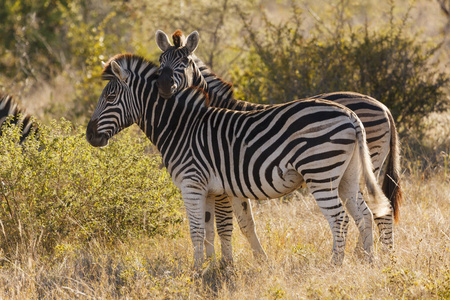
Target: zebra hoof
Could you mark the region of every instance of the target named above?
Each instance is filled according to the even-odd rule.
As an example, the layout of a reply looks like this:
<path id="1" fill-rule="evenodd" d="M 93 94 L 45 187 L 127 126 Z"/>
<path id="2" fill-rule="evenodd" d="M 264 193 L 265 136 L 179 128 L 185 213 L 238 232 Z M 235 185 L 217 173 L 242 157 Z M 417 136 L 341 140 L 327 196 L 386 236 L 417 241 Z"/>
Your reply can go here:
<path id="1" fill-rule="evenodd" d="M 222 257 L 222 259 L 220 261 L 220 268 L 225 270 L 228 269 L 233 268 L 233 259 L 227 259 Z"/>
<path id="2" fill-rule="evenodd" d="M 335 266 L 342 266 L 344 258 L 344 252 L 334 252 L 334 250 L 332 256 L 331 260 L 331 264 Z"/>
<path id="3" fill-rule="evenodd" d="M 356 246 L 354 251 L 354 255 L 356 256 L 358 260 L 363 261 L 361 262 L 372 264 L 374 261 L 374 257 L 373 252 L 372 250 L 368 251 L 364 250 L 363 247 L 359 246 Z"/>
<path id="4" fill-rule="evenodd" d="M 380 249 L 382 253 L 389 253 L 393 251 L 394 249 L 394 243 L 392 238 L 386 238 L 380 237 Z"/>

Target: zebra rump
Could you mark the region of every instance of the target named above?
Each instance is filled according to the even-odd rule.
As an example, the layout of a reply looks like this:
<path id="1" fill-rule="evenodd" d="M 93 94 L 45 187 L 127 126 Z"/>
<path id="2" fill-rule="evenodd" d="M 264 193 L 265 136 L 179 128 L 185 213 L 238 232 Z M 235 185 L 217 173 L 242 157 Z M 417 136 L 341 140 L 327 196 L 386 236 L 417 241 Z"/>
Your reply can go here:
<path id="1" fill-rule="evenodd" d="M 387 107 L 377 100 L 369 96 L 353 92 L 335 92 L 312 96 L 311 98 L 328 100 L 346 106 L 355 112 L 364 124 L 375 173 L 379 178 L 384 194 L 390 201 L 393 211 L 393 216 L 396 223 L 399 219 L 399 210 L 403 197 L 400 181 L 400 150 L 396 127 L 392 115 Z M 214 107 L 220 107 L 234 110 L 249 111 L 264 109 L 271 105 L 252 103 L 235 99 L 233 95 L 232 84 L 224 81 L 210 70 L 194 53 L 198 43 L 199 37 L 198 32 L 193 32 L 186 38 L 180 29 L 172 34 L 173 45 L 171 45 L 166 34 L 158 29 L 156 39 L 158 46 L 163 52 L 160 58 L 161 65 L 166 64 L 166 71 L 170 71 L 175 81 L 174 85 L 180 90 L 191 85 L 202 87 L 208 94 L 210 98 L 210 105 Z M 190 57 L 193 61 L 193 67 L 185 62 Z M 188 81 L 193 73 L 192 82 Z M 160 74 L 165 74 L 164 69 Z M 159 85 L 160 91 L 163 85 Z"/>

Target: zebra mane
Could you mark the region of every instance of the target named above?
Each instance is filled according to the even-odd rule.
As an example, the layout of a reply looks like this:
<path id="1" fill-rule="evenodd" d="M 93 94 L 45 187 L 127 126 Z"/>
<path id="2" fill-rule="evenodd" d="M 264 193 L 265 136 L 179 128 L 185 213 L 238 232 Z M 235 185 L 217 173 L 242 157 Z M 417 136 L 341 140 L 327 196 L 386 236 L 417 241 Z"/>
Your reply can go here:
<path id="1" fill-rule="evenodd" d="M 178 48 L 184 46 L 186 40 L 184 35 L 181 30 L 177 29 L 172 35 L 172 38 L 174 46 L 174 47 Z"/>
<path id="2" fill-rule="evenodd" d="M 204 103 L 205 107 L 208 107 L 209 105 L 209 97 L 208 93 L 202 88 L 194 85 L 186 89 L 191 90 L 195 90 L 203 94 L 204 96 Z"/>
<path id="3" fill-rule="evenodd" d="M 13 125 L 13 124 L 22 126 L 21 130 L 22 134 L 20 140 L 21 144 L 25 138 L 30 134 L 30 130 L 33 128 L 36 134 L 38 132 L 39 128 L 38 124 L 33 120 L 31 115 L 25 113 L 24 109 L 19 106 L 14 99 L 12 95 L 8 94 L 0 94 L 0 127 L 2 127 L 9 116 L 10 118 L 9 125 Z M 0 130 L 0 136 L 3 134 Z"/>
<path id="4" fill-rule="evenodd" d="M 206 82 L 210 91 L 215 91 L 216 89 L 220 90 L 220 95 L 228 94 L 230 99 L 234 99 L 233 84 L 229 82 L 225 81 L 217 75 L 200 59 L 194 54 L 193 55 L 194 61 L 200 71 Z"/>
<path id="5" fill-rule="evenodd" d="M 107 63 L 104 66 L 101 76 L 102 80 L 112 80 L 116 77 L 112 70 L 111 63 L 113 61 L 117 62 L 121 67 L 129 72 L 139 75 L 145 71 L 149 71 L 153 69 L 155 74 L 157 70 L 157 65 L 138 55 L 127 53 L 124 54 L 118 54 L 109 59 Z"/>

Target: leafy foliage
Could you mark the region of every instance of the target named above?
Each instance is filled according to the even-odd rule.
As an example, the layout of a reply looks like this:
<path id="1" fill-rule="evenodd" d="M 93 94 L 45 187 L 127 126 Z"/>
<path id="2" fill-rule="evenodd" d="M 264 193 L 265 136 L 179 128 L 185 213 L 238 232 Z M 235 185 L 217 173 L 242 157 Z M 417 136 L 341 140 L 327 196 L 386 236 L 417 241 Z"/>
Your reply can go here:
<path id="1" fill-rule="evenodd" d="M 301 29 L 301 15 L 294 5 L 293 13 L 288 21 L 276 25 L 263 15 L 263 25 L 256 29 L 249 22 L 247 17 L 242 14 L 245 29 L 248 34 L 249 55 L 233 71 L 232 75 L 238 97 L 254 102 L 279 103 L 327 92 L 347 90 L 354 91 L 370 95 L 387 105 L 398 122 L 404 126 L 400 127 L 401 132 L 410 127 L 419 128 L 422 117 L 434 111 L 442 111 L 448 107 L 448 102 L 445 96 L 445 88 L 450 82 L 449 75 L 439 71 L 431 61 L 434 52 L 439 46 L 431 47 L 418 42 L 416 38 L 408 36 L 404 32 L 407 16 L 396 25 L 391 10 L 391 22 L 389 28 L 373 32 L 366 26 L 355 30 L 346 26 L 345 19 L 337 21 L 333 26 L 333 30 L 327 32 L 320 24 L 305 37 Z"/>
<path id="2" fill-rule="evenodd" d="M 0 11 L 0 35 L 2 38 L 2 47 L 0 47 L 0 71 L 11 76 L 18 75 L 18 80 L 26 76 L 34 76 L 39 73 L 48 77 L 53 74 L 51 72 L 60 67 L 61 61 L 60 55 L 62 27 L 61 28 L 62 17 L 61 8 L 68 6 L 68 1 L 62 0 L 39 1 L 27 0 L 18 1 L 6 0 L 1 0 L 0 5 L 2 8 Z M 53 66 L 44 70 L 37 67 L 41 65 Z M 22 71 L 18 74 L 16 68 Z"/>
<path id="3" fill-rule="evenodd" d="M 62 15 L 65 20 L 70 20 L 66 24 L 65 28 L 67 33 L 64 39 L 68 46 L 68 53 L 71 57 L 69 61 L 72 66 L 78 66 L 72 76 L 75 76 L 76 95 L 68 102 L 63 103 L 59 102 L 54 103 L 47 110 L 63 111 L 66 118 L 83 122 L 87 114 L 87 108 L 93 108 L 97 102 L 101 92 L 103 83 L 99 78 L 102 70 L 102 66 L 101 62 L 106 60 L 111 56 L 121 52 L 131 52 L 130 40 L 131 35 L 129 33 L 132 29 L 126 21 L 129 17 L 130 12 L 127 6 L 122 5 L 123 1 L 98 1 L 79 0 L 70 2 L 67 7 L 61 8 Z"/>
<path id="4" fill-rule="evenodd" d="M 15 126 L 8 128 L 4 126 L 4 134 L 0 139 L 0 161 L 1 203 L 0 218 L 1 222 L 0 245 L 6 255 L 11 255 L 18 249 L 38 252 L 51 253 L 56 245 L 64 241 L 82 244 L 93 239 L 109 242 L 140 236 L 152 236 L 156 234 L 170 234 L 170 225 L 183 221 L 178 209 L 182 203 L 177 189 L 173 186 L 167 173 L 159 169 L 160 159 L 154 152 L 148 140 L 132 130 L 128 130 L 106 148 L 96 149 L 87 144 L 81 128 L 74 130 L 70 122 L 62 120 L 41 129 L 38 139 L 27 139 L 23 147 L 19 145 L 19 130 Z"/>

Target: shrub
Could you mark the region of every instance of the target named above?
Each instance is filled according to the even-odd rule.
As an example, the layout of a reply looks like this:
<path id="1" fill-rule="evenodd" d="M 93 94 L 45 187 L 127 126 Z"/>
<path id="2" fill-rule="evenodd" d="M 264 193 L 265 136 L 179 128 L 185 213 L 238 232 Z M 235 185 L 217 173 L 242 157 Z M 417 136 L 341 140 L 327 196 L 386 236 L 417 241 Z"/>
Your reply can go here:
<path id="1" fill-rule="evenodd" d="M 18 143 L 19 135 L 17 127 L 4 128 L 4 134 L 0 139 L 0 180 L 1 184 L 0 237 L 0 246 L 6 256 L 11 256 L 18 250 L 36 252 L 51 253 L 58 243 L 67 242 L 81 245 L 93 239 L 111 242 L 144 235 L 172 234 L 170 225 L 182 221 L 179 209 L 182 202 L 177 189 L 173 186 L 167 173 L 159 169 L 160 159 L 147 139 L 132 129 L 127 130 L 105 148 L 92 148 L 84 139 L 84 128 L 74 129 L 70 122 L 63 120 L 59 122 L 54 121 L 49 127 L 42 126 L 39 139 L 29 138 L 22 147 Z"/>
<path id="2" fill-rule="evenodd" d="M 419 42 L 416 38 L 405 34 L 407 15 L 399 22 L 395 22 L 391 8 L 391 21 L 387 28 L 371 32 L 368 25 L 355 29 L 347 25 L 344 17 L 333 24 L 320 24 L 307 35 L 302 33 L 301 26 L 302 15 L 295 6 L 290 19 L 279 24 L 274 24 L 263 14 L 262 25 L 257 29 L 251 25 L 246 17 L 242 15 L 245 30 L 248 34 L 247 43 L 250 49 L 249 53 L 233 71 L 232 75 L 237 97 L 253 102 L 278 103 L 329 92 L 350 90 L 370 95 L 386 104 L 399 124 L 400 134 L 407 128 L 419 129 L 421 119 L 432 111 L 443 111 L 448 105 L 444 89 L 449 82 L 449 75 L 439 71 L 431 62 L 434 53 L 438 46 L 432 47 Z"/>

